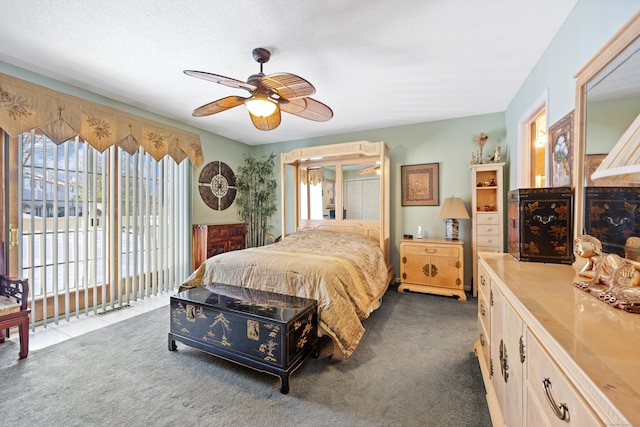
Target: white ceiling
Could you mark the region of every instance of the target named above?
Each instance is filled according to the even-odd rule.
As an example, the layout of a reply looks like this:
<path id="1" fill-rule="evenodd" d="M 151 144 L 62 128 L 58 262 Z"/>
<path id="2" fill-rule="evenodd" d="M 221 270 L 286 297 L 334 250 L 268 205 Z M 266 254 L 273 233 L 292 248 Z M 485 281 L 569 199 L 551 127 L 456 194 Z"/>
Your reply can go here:
<path id="1" fill-rule="evenodd" d="M 323 1 L 305 0 L 113 0 L 106 2 L 79 0 L 1 0 L 0 5 L 0 60 L 123 102 L 250 145 L 292 140 L 504 111 L 578 0 L 327 0 Z M 260 69 L 250 54 L 255 47 L 265 47 L 272 52 L 271 60 L 264 65 L 264 73 L 289 72 L 305 78 L 317 88 L 314 98 L 332 107 L 335 117 L 327 122 L 314 122 L 284 113 L 279 128 L 265 132 L 254 129 L 244 105 L 203 119 L 190 116 L 193 109 L 216 99 L 231 95 L 247 96 L 247 92 L 184 75 L 183 69 L 207 71 L 244 81 Z"/>

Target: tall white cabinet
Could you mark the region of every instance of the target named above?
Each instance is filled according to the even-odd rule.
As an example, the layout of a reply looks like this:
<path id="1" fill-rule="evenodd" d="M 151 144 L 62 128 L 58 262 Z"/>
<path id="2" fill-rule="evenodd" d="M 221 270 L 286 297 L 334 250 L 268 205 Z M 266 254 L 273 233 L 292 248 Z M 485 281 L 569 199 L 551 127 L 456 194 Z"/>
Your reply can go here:
<path id="1" fill-rule="evenodd" d="M 478 252 L 504 252 L 504 224 L 506 211 L 504 205 L 504 186 L 503 173 L 504 163 L 471 164 L 471 187 L 472 201 L 471 205 L 472 215 L 472 257 L 471 261 L 473 269 L 472 286 L 472 295 L 477 297 L 478 283 Z"/>

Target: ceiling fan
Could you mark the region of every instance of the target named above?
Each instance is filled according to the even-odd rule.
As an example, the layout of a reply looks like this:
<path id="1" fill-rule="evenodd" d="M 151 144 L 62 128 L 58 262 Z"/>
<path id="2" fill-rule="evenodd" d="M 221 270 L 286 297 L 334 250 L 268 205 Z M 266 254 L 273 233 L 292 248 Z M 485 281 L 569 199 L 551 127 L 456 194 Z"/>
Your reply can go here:
<path id="1" fill-rule="evenodd" d="M 370 173 L 375 172 L 378 174 L 381 174 L 380 169 L 380 164 L 379 160 L 376 164 L 363 168 L 358 171 L 358 175 L 365 175 Z"/>
<path id="2" fill-rule="evenodd" d="M 257 48 L 252 51 L 253 57 L 260 65 L 260 72 L 249 77 L 246 83 L 235 79 L 202 71 L 184 70 L 185 74 L 234 88 L 241 88 L 246 90 L 250 93 L 250 97 L 229 96 L 209 103 L 195 109 L 191 115 L 198 117 L 206 116 L 218 113 L 243 104 L 247 107 L 252 121 L 255 127 L 262 131 L 272 130 L 278 127 L 281 121 L 281 111 L 314 121 L 329 121 L 333 116 L 333 112 L 330 107 L 308 96 L 315 94 L 315 87 L 306 80 L 296 75 L 288 73 L 278 73 L 267 75 L 263 74 L 263 64 L 269 61 L 271 53 L 267 49 Z"/>

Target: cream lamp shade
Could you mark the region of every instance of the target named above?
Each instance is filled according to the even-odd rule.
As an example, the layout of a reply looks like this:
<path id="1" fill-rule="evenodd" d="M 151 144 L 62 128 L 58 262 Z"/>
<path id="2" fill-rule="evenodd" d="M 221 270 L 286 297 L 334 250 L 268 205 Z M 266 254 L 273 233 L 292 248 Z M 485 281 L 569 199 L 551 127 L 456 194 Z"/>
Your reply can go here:
<path id="1" fill-rule="evenodd" d="M 438 214 L 438 218 L 447 218 L 446 227 L 445 240 L 458 240 L 458 236 L 459 226 L 458 219 L 469 219 L 470 217 L 465 207 L 463 202 L 460 198 L 451 196 L 445 199 Z"/>

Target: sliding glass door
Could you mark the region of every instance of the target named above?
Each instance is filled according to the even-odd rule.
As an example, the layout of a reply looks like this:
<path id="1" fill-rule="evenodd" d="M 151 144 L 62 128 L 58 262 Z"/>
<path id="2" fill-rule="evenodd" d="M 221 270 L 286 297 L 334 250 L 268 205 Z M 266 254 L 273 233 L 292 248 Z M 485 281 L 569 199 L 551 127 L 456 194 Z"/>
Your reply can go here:
<path id="1" fill-rule="evenodd" d="M 141 148 L 133 156 L 113 145 L 101 153 L 78 137 L 57 145 L 40 131 L 34 130 L 10 139 L 5 136 L 3 163 L 6 195 L 4 216 L 9 264 L 13 273 L 29 279 L 32 324 L 54 322 L 83 314 L 98 313 L 126 305 L 133 301 L 173 289 L 190 273 L 190 242 L 188 186 L 190 171 L 189 161 L 179 164 L 167 157 L 157 161 Z"/>

